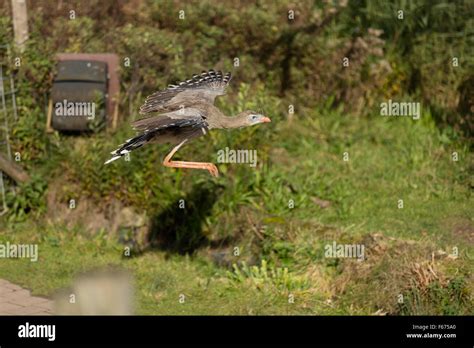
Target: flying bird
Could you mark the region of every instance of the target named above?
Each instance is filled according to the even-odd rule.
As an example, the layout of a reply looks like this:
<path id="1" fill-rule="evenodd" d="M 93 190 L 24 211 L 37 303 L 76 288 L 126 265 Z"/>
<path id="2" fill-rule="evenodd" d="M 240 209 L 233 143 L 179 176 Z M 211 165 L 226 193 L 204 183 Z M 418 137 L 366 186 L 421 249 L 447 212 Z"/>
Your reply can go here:
<path id="1" fill-rule="evenodd" d="M 191 79 L 172 85 L 147 97 L 140 109 L 140 114 L 150 116 L 131 123 L 133 128 L 138 131 L 138 135 L 128 140 L 111 153 L 114 156 L 104 163 L 107 164 L 148 143 L 170 143 L 176 145 L 164 159 L 163 165 L 167 167 L 201 169 L 208 170 L 211 175 L 218 177 L 218 169 L 213 163 L 199 162 L 173 161 L 172 157 L 184 144 L 192 139 L 206 135 L 210 129 L 231 129 L 251 126 L 272 121 L 268 117 L 253 111 L 243 111 L 233 117 L 226 116 L 213 104 L 217 96 L 225 95 L 225 91 L 231 79 L 231 73 L 224 74 L 220 71 L 209 70 L 200 74 L 195 74 Z"/>

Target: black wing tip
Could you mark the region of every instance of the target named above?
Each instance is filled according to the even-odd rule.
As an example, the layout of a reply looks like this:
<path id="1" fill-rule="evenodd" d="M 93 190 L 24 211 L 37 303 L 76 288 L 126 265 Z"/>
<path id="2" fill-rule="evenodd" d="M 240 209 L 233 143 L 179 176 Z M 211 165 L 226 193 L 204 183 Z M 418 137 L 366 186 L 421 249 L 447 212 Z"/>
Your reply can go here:
<path id="1" fill-rule="evenodd" d="M 232 78 L 232 76 L 231 72 L 227 72 L 224 76 L 224 78 L 223 78 L 226 83 L 228 84 Z"/>
<path id="2" fill-rule="evenodd" d="M 228 76 L 230 80 L 231 76 L 231 72 L 228 72 L 224 74 L 222 70 L 217 70 L 217 71 L 213 69 L 210 69 L 206 71 L 204 70 L 202 70 L 201 74 L 193 74 L 193 78 L 196 77 L 202 77 L 210 75 L 215 76 L 220 76 L 224 77 L 224 78 Z"/>
<path id="3" fill-rule="evenodd" d="M 193 88 L 200 87 L 203 83 L 220 82 L 224 83 L 226 86 L 232 78 L 231 72 L 224 73 L 220 70 L 210 69 L 206 71 L 204 70 L 199 74 L 196 73 L 192 74 L 192 78 L 178 82 L 168 85 L 167 90 L 173 90 L 181 88 Z"/>

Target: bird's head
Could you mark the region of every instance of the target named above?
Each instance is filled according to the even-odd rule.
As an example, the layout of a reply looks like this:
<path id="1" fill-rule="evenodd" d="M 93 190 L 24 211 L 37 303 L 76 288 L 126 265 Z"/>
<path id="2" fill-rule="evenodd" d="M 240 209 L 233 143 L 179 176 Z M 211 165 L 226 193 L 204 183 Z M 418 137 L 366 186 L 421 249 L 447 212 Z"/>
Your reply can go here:
<path id="1" fill-rule="evenodd" d="M 262 123 L 266 123 L 271 122 L 271 119 L 265 116 L 254 111 L 247 110 L 249 111 L 244 111 L 244 117 L 246 125 L 246 126 L 250 126 Z"/>

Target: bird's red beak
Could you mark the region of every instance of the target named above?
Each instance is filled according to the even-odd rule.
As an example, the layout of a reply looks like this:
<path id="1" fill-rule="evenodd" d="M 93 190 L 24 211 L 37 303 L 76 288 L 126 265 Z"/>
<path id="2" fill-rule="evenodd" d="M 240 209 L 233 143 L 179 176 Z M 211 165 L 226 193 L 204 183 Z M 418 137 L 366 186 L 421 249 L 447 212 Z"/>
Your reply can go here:
<path id="1" fill-rule="evenodd" d="M 262 120 L 263 123 L 267 123 L 271 122 L 271 119 L 267 117 L 263 117 Z"/>

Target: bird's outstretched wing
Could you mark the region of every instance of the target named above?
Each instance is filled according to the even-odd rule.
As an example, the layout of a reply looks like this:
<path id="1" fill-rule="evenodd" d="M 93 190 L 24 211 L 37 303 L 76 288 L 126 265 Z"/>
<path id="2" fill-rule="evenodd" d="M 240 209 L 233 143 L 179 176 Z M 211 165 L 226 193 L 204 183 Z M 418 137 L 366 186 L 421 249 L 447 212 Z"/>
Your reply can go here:
<path id="1" fill-rule="evenodd" d="M 202 110 L 195 108 L 184 108 L 179 110 L 163 113 L 156 116 L 145 118 L 135 121 L 131 123 L 132 128 L 138 132 L 145 132 L 154 130 L 158 128 L 166 128 L 172 126 L 179 120 L 193 119 L 206 120 Z"/>
<path id="2" fill-rule="evenodd" d="M 167 89 L 156 92 L 148 97 L 140 109 L 140 114 L 157 113 L 169 112 L 192 106 L 196 104 L 205 102 L 213 104 L 216 97 L 225 94 L 225 90 L 231 79 L 231 72 L 224 74 L 220 71 L 209 70 L 198 75 L 194 75 L 191 79 L 173 85 L 169 85 Z"/>

